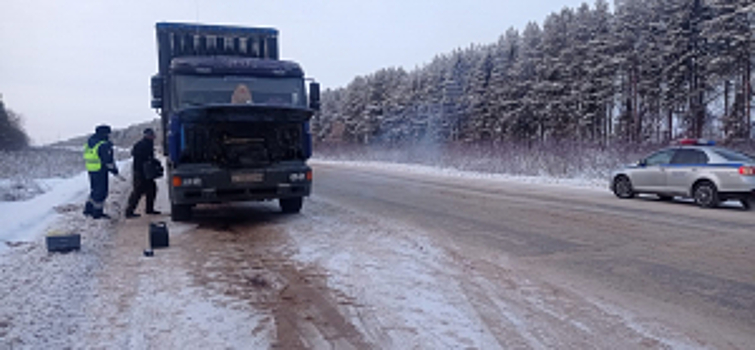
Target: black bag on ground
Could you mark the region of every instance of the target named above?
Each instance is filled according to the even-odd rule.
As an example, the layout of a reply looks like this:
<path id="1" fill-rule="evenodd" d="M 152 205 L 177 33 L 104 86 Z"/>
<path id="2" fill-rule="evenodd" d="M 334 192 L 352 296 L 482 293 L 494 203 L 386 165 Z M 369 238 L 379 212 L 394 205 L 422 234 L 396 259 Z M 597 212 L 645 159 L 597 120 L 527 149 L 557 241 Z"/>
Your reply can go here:
<path id="1" fill-rule="evenodd" d="M 164 174 L 164 169 L 159 160 L 155 159 L 150 159 L 144 163 L 143 167 L 144 167 L 143 171 L 145 178 L 149 180 L 153 180 L 162 177 Z"/>
<path id="2" fill-rule="evenodd" d="M 165 222 L 151 222 L 149 228 L 149 233 L 150 247 L 154 249 L 159 248 L 167 248 L 169 245 L 169 234 L 167 226 Z"/>

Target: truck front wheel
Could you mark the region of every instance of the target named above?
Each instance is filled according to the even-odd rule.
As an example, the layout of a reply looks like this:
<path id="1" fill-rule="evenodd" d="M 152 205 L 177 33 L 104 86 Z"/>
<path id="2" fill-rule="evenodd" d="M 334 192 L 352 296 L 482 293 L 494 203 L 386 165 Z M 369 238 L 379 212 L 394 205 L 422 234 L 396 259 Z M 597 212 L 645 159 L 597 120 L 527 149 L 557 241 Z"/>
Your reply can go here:
<path id="1" fill-rule="evenodd" d="M 279 199 L 279 204 L 282 212 L 288 214 L 299 213 L 302 207 L 303 201 L 303 197 L 297 197 L 293 198 L 283 198 Z"/>
<path id="2" fill-rule="evenodd" d="M 192 205 L 171 204 L 171 218 L 174 222 L 189 221 L 192 216 Z"/>

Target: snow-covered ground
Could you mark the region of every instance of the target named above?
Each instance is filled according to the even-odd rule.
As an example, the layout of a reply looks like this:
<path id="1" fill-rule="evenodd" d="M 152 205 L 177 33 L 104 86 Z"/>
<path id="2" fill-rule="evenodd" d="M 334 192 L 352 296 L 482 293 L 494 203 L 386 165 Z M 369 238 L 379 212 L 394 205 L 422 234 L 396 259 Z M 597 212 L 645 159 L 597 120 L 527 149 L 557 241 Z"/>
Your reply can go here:
<path id="1" fill-rule="evenodd" d="M 127 197 L 130 191 L 130 184 L 111 177 L 110 191 L 105 210 L 115 220 L 97 220 L 83 217 L 82 210 L 90 189 L 87 174 L 83 173 L 71 178 L 50 182 L 48 191 L 27 201 L 0 202 L 0 240 L 0 271 L 2 278 L 0 285 L 0 349 L 120 348 L 125 349 L 146 349 L 155 347 L 179 349 L 236 348 L 269 348 L 270 331 L 249 332 L 248 326 L 260 322 L 261 315 L 242 303 L 217 295 L 211 295 L 193 286 L 189 274 L 178 267 L 167 269 L 149 263 L 154 260 L 142 256 L 144 223 L 120 222 Z M 49 232 L 81 234 L 82 246 L 80 251 L 64 254 L 47 252 L 44 239 Z M 171 224 L 172 236 L 192 228 Z M 124 176 L 129 177 L 130 162 L 118 164 Z M 158 209 L 167 210 L 163 199 Z"/>
<path id="2" fill-rule="evenodd" d="M 0 235 L 3 242 L 0 251 L 0 267 L 3 282 L 0 286 L 0 345 L 14 349 L 25 348 L 64 348 L 76 343 L 77 333 L 85 323 L 88 300 L 92 297 L 96 280 L 91 277 L 105 264 L 104 254 L 109 248 L 115 221 L 86 219 L 81 212 L 88 193 L 89 181 L 85 172 L 76 176 L 54 182 L 48 192 L 26 201 L 0 202 L 0 220 L 3 224 Z M 44 240 L 46 234 L 53 231 L 60 233 L 77 233 L 82 235 L 82 247 L 80 252 L 65 254 L 51 254 L 47 252 Z M 105 211 L 118 217 L 121 203 L 126 194 L 126 184 L 111 179 L 111 192 Z"/>
<path id="3" fill-rule="evenodd" d="M 281 341 L 280 309 L 288 303 L 307 303 L 306 299 L 335 301 L 335 308 L 366 343 L 389 349 L 608 348 L 630 348 L 652 344 L 649 348 L 697 348 L 701 347 L 684 335 L 637 319 L 633 314 L 612 305 L 606 305 L 532 278 L 504 256 L 466 258 L 451 246 L 408 224 L 353 210 L 339 202 L 315 195 L 307 201 L 305 213 L 290 220 L 263 222 L 247 227 L 214 229 L 195 225 L 170 224 L 173 248 L 159 253 L 159 258 L 143 258 L 140 250 L 144 245 L 144 220 L 119 221 L 130 188 L 128 183 L 112 179 L 106 212 L 116 217 L 114 221 L 85 219 L 80 211 L 88 193 L 88 180 L 83 172 L 71 178 L 44 182 L 47 191 L 27 201 L 0 202 L 0 238 L 3 242 L 0 254 L 0 348 L 113 348 L 144 349 L 156 347 L 190 349 L 213 348 L 271 348 Z M 490 174 L 446 168 L 378 162 L 348 162 L 317 160 L 313 164 L 341 164 L 364 169 L 385 170 L 413 176 L 435 176 L 464 180 L 480 179 L 606 191 L 604 181 Z M 82 251 L 68 254 L 48 254 L 44 246 L 44 235 L 49 231 L 74 232 L 82 234 Z M 301 271 L 324 271 L 326 295 L 302 296 L 305 301 L 289 301 L 285 295 L 288 286 L 320 277 Z M 314 349 L 337 345 L 325 324 L 298 324 L 296 328 Z M 276 301 L 251 301 L 248 293 L 270 294 Z M 160 181 L 159 210 L 167 211 L 164 182 Z M 251 281 L 273 290 L 253 286 L 235 274 L 252 276 Z M 318 316 L 300 315 L 302 323 L 314 323 Z M 275 277 L 278 266 L 296 269 Z M 267 238 L 242 246 L 237 240 Z M 128 179 L 129 164 L 119 164 Z M 292 310 L 311 310 L 298 304 Z M 240 298 L 237 289 L 246 289 Z"/>
<path id="4" fill-rule="evenodd" d="M 486 254 L 471 257 L 453 246 L 433 238 L 433 234 L 400 222 L 349 209 L 341 203 L 315 196 L 308 201 L 306 216 L 286 225 L 286 233 L 294 241 L 291 258 L 303 266 L 318 266 L 326 271 L 328 285 L 340 299 L 341 310 L 371 343 L 386 349 L 623 349 L 647 348 L 652 349 L 700 349 L 707 348 L 688 335 L 636 315 L 615 305 L 610 305 L 541 280 L 504 255 L 490 256 Z"/>
<path id="5" fill-rule="evenodd" d="M 62 180 L 60 179 L 36 179 L 17 178 L 13 179 L 0 179 L 0 202 L 22 201 L 27 200 L 46 192 L 50 190 L 54 187 L 55 182 Z"/>
<path id="6" fill-rule="evenodd" d="M 75 210 L 70 206 L 60 206 L 69 203 L 84 203 L 88 194 L 88 179 L 86 173 L 82 172 L 70 178 L 53 178 L 41 179 L 29 176 L 22 180 L 0 180 L 0 189 L 8 188 L 16 191 L 15 197 L 23 200 L 7 201 L 0 201 L 0 222 L 5 223 L 0 231 L 0 241 L 11 244 L 22 241 L 32 241 L 47 233 L 49 227 L 63 212 Z M 589 189 L 606 190 L 606 181 L 586 178 L 578 179 L 567 179 L 548 176 L 521 176 L 478 172 L 428 166 L 371 161 L 349 161 L 313 160 L 312 164 L 347 164 L 351 166 L 372 169 L 386 169 L 411 174 L 455 177 L 469 179 L 488 179 L 547 185 L 574 186 Z M 123 162 L 118 164 L 121 169 L 127 169 L 129 163 Z M 117 180 L 112 179 L 113 184 L 117 184 Z"/>
<path id="7" fill-rule="evenodd" d="M 474 310 L 463 290 L 455 271 L 449 271 L 448 257 L 443 249 L 439 249 L 421 233 L 401 225 L 394 225 L 385 220 L 365 217 L 329 202 L 323 202 L 303 220 L 287 227 L 287 231 L 298 249 L 293 258 L 303 264 L 316 264 L 328 272 L 328 286 L 350 300 L 344 309 L 358 329 L 380 348 L 395 349 L 488 349 L 499 348 L 495 338 Z M 342 215 L 330 215 L 337 211 Z"/>

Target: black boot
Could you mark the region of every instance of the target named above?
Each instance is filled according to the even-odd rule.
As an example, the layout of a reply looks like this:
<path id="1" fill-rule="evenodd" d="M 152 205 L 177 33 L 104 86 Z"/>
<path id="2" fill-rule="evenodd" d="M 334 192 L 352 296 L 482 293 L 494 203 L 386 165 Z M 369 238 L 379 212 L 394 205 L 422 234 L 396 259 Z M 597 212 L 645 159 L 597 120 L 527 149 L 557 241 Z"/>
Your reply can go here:
<path id="1" fill-rule="evenodd" d="M 95 213 L 92 215 L 93 219 L 111 219 L 111 218 L 108 214 L 102 213 Z"/>
<path id="2" fill-rule="evenodd" d="M 158 215 L 162 214 L 161 212 L 153 209 L 152 210 L 148 210 L 147 209 L 146 214 L 153 215 Z"/>
<path id="3" fill-rule="evenodd" d="M 94 212 L 92 206 L 90 202 L 87 202 L 85 205 L 84 211 L 83 212 L 84 216 L 93 216 Z"/>
<path id="4" fill-rule="evenodd" d="M 127 211 L 125 215 L 126 218 L 137 218 L 141 216 L 140 214 L 135 213 L 132 211 Z"/>

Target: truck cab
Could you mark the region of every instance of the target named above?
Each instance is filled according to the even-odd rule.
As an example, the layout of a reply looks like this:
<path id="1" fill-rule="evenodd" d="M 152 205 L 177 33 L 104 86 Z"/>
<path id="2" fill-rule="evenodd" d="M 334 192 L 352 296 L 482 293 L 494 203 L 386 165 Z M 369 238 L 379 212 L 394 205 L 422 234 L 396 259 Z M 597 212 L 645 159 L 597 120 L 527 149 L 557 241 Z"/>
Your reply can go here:
<path id="1" fill-rule="evenodd" d="M 311 193 L 312 170 L 306 163 L 312 151 L 309 121 L 319 106 L 319 85 L 311 81 L 307 95 L 304 72 L 296 62 L 278 60 L 277 31 L 270 28 L 250 28 L 174 23 L 157 23 L 159 73 L 152 77 L 152 107 L 158 109 L 161 117 L 164 143 L 163 148 L 166 155 L 172 218 L 176 221 L 190 220 L 193 206 L 204 203 L 220 203 L 238 201 L 278 200 L 283 213 L 300 212 L 304 198 Z"/>

